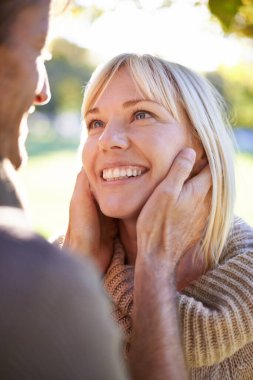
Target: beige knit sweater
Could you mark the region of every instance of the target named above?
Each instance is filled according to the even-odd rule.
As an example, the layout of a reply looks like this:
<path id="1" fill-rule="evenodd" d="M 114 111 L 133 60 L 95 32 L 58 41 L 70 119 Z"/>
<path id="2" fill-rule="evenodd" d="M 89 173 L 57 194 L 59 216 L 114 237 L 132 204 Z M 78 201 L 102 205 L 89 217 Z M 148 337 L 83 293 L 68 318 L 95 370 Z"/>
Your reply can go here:
<path id="1" fill-rule="evenodd" d="M 185 289 L 182 294 L 178 294 L 178 303 L 181 320 L 186 358 L 189 366 L 191 379 L 234 380 L 253 380 L 253 230 L 239 218 L 235 218 L 234 225 L 229 237 L 227 245 L 223 252 L 222 259 L 218 267 L 202 276 Z M 113 260 L 105 276 L 105 287 L 112 299 L 114 307 L 114 317 L 122 329 L 128 349 L 131 340 L 132 324 L 134 275 L 134 267 L 124 264 L 125 256 L 123 248 L 120 242 L 116 240 Z"/>

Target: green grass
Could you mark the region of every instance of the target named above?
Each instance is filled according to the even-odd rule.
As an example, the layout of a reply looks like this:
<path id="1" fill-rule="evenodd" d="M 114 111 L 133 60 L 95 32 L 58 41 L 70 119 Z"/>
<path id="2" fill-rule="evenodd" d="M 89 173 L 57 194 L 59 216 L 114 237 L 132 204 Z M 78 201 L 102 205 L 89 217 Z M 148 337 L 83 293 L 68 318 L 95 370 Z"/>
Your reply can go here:
<path id="1" fill-rule="evenodd" d="M 68 218 L 68 207 L 73 188 L 78 167 L 77 162 L 77 155 L 73 149 L 64 149 L 56 152 L 48 151 L 46 153 L 33 155 L 29 160 L 27 167 L 23 168 L 20 173 L 21 179 L 25 186 L 31 212 L 32 221 L 35 229 L 46 237 L 54 236 L 65 230 Z M 245 154 L 239 154 L 236 158 L 237 192 L 236 214 L 244 218 L 247 222 L 253 226 L 253 203 L 252 199 L 253 191 L 253 156 Z"/>
<path id="2" fill-rule="evenodd" d="M 49 153 L 41 155 L 33 156 L 29 159 L 28 165 L 20 170 L 21 181 L 25 186 L 27 201 L 29 207 L 33 225 L 36 230 L 47 238 L 58 234 L 62 231 L 65 231 L 68 218 L 68 208 L 70 199 L 73 189 L 77 172 L 80 167 L 77 162 L 77 154 L 69 150 L 64 150 L 54 153 Z"/>

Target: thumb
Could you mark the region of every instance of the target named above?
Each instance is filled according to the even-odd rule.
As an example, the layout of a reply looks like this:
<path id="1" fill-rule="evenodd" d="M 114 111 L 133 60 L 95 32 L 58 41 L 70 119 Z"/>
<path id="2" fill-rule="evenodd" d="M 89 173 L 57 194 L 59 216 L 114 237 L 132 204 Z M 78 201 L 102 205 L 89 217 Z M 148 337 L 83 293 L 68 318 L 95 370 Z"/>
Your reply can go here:
<path id="1" fill-rule="evenodd" d="M 82 168 L 80 172 L 78 173 L 77 178 L 75 184 L 73 193 L 72 198 L 78 199 L 82 199 L 84 196 L 84 192 L 86 192 L 90 193 L 89 183 L 88 178 L 83 168 Z"/>

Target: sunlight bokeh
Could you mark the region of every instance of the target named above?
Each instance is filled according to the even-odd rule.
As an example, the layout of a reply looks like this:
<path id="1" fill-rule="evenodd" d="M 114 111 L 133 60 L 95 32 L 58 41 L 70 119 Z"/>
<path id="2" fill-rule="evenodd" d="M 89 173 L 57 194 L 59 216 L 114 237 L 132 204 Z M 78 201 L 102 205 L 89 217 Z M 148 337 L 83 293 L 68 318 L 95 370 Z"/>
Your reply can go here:
<path id="1" fill-rule="evenodd" d="M 185 65 L 199 71 L 214 71 L 219 65 L 232 66 L 247 61 L 253 61 L 253 55 L 252 40 L 233 36 L 225 36 L 219 23 L 213 20 L 204 0 L 200 5 L 196 6 L 192 0 L 179 0 L 172 2 L 171 6 L 159 8 L 161 2 L 152 0 L 134 1 L 128 0 L 124 1 L 78 0 L 79 4 L 98 6 L 104 10 L 103 14 L 91 22 L 89 12 L 81 12 L 77 14 L 70 12 L 52 20 L 50 38 L 63 37 L 74 42 L 80 46 L 89 49 L 98 62 L 106 60 L 117 54 L 125 52 L 151 53 Z"/>

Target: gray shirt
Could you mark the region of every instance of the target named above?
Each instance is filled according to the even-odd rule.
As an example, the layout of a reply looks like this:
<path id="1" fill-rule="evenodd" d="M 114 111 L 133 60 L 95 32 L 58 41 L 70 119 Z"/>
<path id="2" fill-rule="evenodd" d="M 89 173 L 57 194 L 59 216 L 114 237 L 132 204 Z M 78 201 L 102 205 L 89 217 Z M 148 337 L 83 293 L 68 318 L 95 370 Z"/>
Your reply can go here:
<path id="1" fill-rule="evenodd" d="M 97 379 L 110 380 L 123 380 L 127 378 L 121 355 L 120 336 L 110 317 L 110 307 L 94 267 L 88 260 L 83 261 L 72 258 L 67 252 L 61 251 L 33 233 L 29 227 L 22 210 L 9 207 L 0 207 L 0 378 L 7 380 L 47 380 L 93 380 Z"/>

